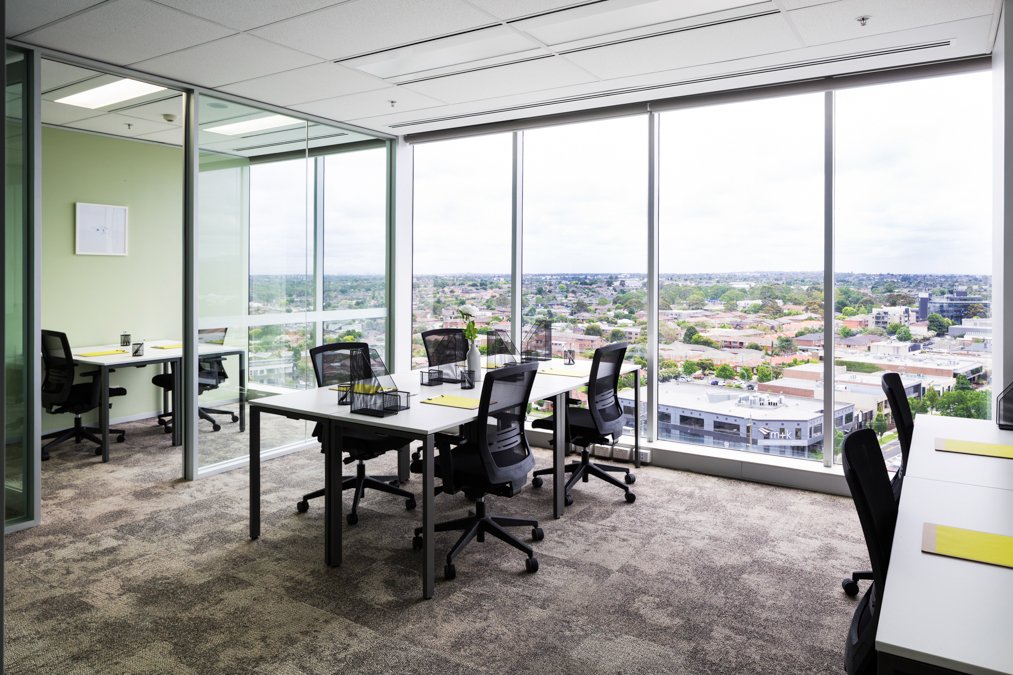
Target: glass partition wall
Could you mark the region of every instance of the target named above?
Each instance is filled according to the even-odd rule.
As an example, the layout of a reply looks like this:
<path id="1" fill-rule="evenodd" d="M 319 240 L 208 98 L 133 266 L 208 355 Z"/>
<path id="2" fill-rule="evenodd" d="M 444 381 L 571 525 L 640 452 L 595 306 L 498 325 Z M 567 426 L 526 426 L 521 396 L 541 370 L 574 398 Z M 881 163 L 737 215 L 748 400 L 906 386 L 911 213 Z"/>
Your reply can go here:
<path id="1" fill-rule="evenodd" d="M 248 400 L 316 386 L 308 351 L 315 345 L 336 340 L 365 340 L 383 352 L 386 344 L 386 252 L 387 214 L 386 143 L 351 132 L 204 95 L 199 97 L 199 168 L 197 213 L 198 343 L 204 330 L 225 328 L 225 380 L 199 396 L 199 406 L 227 411 L 210 416 L 221 420 L 219 432 L 206 420 L 198 420 L 198 471 L 212 471 L 245 459 L 249 451 L 248 438 L 228 414 L 237 413 L 240 399 Z M 307 423 L 267 414 L 261 418 L 263 451 L 301 445 L 311 434 Z"/>

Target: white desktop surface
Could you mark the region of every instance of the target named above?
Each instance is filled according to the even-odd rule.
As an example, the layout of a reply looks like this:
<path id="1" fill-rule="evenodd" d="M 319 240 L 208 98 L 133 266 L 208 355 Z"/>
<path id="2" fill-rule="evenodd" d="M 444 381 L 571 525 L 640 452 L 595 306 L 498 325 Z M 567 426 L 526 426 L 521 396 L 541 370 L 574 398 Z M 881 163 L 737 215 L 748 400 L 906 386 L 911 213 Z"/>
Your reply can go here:
<path id="1" fill-rule="evenodd" d="M 962 483 L 1009 490 L 1013 490 L 1013 459 L 981 456 L 935 450 L 936 438 L 955 439 L 1009 445 L 1013 445 L 1013 431 L 1002 431 L 992 420 L 980 420 L 935 416 L 922 414 L 916 417 L 912 445 L 905 476 Z M 1013 637 L 1013 625 L 1009 629 Z"/>
<path id="2" fill-rule="evenodd" d="M 907 475 L 904 480 L 899 513 L 876 640 L 877 650 L 922 662 L 970 673 L 1013 673 L 1013 569 L 930 554 L 921 552 L 923 524 L 927 522 L 1013 536 L 1013 490 L 1002 489 L 920 478 Z M 923 423 L 920 415 L 915 425 Z M 969 461 L 976 457 L 962 456 Z"/>

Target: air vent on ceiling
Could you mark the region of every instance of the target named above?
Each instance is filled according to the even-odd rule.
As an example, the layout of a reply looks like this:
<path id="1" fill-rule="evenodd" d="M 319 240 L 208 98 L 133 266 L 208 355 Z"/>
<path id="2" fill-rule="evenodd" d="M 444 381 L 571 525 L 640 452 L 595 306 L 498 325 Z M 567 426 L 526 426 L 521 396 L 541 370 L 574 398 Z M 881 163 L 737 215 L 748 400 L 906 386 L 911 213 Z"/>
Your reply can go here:
<path id="1" fill-rule="evenodd" d="M 792 70 L 802 68 L 870 58 L 950 46 L 950 40 L 901 47 L 849 54 L 752 69 L 723 74 L 636 87 L 625 87 L 575 96 L 564 97 L 542 101 L 481 111 L 395 123 L 387 126 L 393 129 L 465 119 L 563 104 L 597 99 L 620 95 L 638 93 L 678 86 L 682 86 Z"/>

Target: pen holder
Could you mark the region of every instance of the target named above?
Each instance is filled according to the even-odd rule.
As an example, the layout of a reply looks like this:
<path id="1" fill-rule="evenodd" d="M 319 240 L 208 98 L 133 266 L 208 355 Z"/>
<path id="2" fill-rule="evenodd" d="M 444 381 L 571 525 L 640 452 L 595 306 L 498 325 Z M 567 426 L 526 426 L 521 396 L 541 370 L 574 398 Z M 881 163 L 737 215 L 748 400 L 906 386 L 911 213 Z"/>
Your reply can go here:
<path id="1" fill-rule="evenodd" d="M 469 369 L 463 369 L 459 371 L 460 379 L 460 389 L 474 389 L 475 385 L 475 379 L 476 371 Z"/>
<path id="2" fill-rule="evenodd" d="M 131 335 L 125 332 L 120 335 L 120 346 L 126 347 L 131 345 Z"/>
<path id="3" fill-rule="evenodd" d="M 442 372 L 438 369 L 429 369 L 420 371 L 420 384 L 423 386 L 437 386 L 443 384 Z"/>
<path id="4" fill-rule="evenodd" d="M 349 393 L 351 385 L 347 383 L 337 385 L 338 399 L 338 405 L 350 405 L 350 398 Z"/>
<path id="5" fill-rule="evenodd" d="M 144 343 L 142 342 L 132 343 L 131 349 L 131 353 L 133 357 L 139 357 L 144 355 Z"/>

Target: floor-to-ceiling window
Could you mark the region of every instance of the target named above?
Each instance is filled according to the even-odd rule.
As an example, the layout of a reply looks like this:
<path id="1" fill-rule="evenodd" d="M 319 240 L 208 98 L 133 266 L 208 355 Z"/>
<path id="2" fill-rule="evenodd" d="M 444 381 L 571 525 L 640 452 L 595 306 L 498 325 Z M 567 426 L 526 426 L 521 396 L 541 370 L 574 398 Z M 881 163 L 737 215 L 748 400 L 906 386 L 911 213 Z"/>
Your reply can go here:
<path id="1" fill-rule="evenodd" d="M 981 418 L 990 418 L 993 337 L 992 312 L 992 220 L 991 73 L 982 72 L 846 90 L 836 93 L 835 123 L 836 141 L 835 325 L 837 378 L 857 397 L 877 388 L 879 373 L 889 370 L 900 373 L 914 413 Z M 862 405 L 855 401 L 862 424 L 879 432 L 889 464 L 899 465 L 900 452 L 888 405 Z"/>
<path id="2" fill-rule="evenodd" d="M 511 242 L 512 144 L 510 133 L 418 145 L 415 149 L 414 180 L 412 364 L 417 366 L 426 362 L 421 333 L 432 328 L 464 326 L 459 310 L 463 306 L 474 307 L 476 324 L 480 333 L 495 329 L 509 331 L 513 317 L 511 312 L 512 254 Z"/>
<path id="3" fill-rule="evenodd" d="M 798 338 L 821 334 L 823 281 L 823 95 L 806 95 L 687 109 L 662 114 L 660 126 L 659 335 L 658 437 L 662 439 L 813 459 L 822 457 L 824 392 L 815 378 L 795 383 L 793 369 L 815 374 L 819 367 L 819 349 Z"/>

